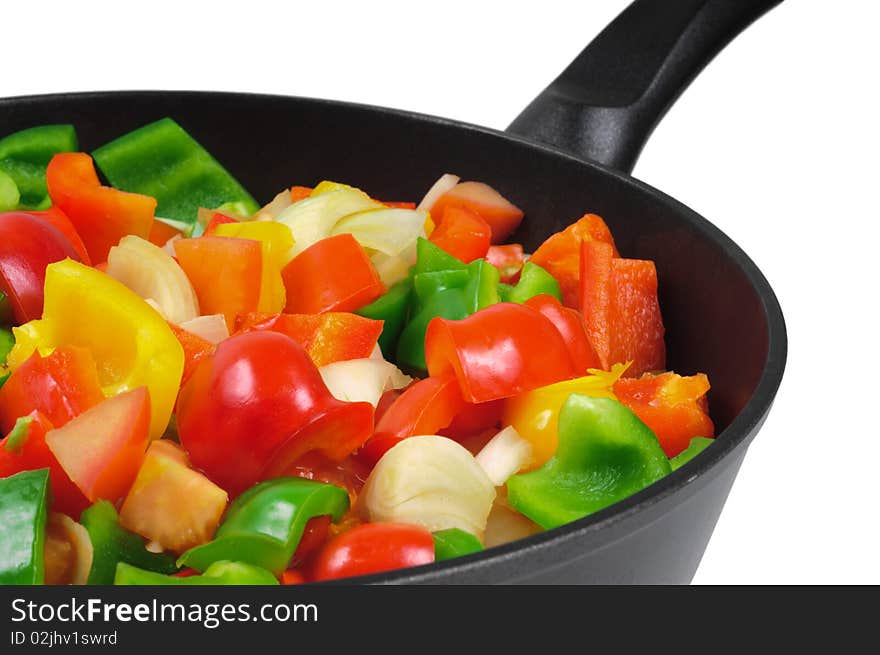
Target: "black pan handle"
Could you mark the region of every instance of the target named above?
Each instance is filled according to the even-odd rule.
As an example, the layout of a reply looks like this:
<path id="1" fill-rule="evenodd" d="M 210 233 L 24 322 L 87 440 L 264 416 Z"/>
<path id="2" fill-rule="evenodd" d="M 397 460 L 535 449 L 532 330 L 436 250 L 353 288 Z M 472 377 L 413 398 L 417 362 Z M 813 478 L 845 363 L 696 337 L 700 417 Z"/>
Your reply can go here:
<path id="1" fill-rule="evenodd" d="M 636 0 L 615 19 L 508 127 L 509 132 L 543 142 L 625 172 L 630 172 L 653 129 L 672 104 L 696 76 L 722 48 L 753 21 L 783 0 Z"/>

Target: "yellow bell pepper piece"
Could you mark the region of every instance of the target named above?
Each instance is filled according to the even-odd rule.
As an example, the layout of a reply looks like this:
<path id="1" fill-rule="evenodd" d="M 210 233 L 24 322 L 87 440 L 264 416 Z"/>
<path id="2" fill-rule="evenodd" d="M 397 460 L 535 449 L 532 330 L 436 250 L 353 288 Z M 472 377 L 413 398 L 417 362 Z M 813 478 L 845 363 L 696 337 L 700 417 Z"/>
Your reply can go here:
<path id="1" fill-rule="evenodd" d="M 221 236 L 256 240 L 262 243 L 262 274 L 260 296 L 258 303 L 258 311 L 269 313 L 280 313 L 286 305 L 286 292 L 281 275 L 281 271 L 293 257 L 294 238 L 288 225 L 272 221 L 251 221 L 218 225 L 214 234 Z"/>
<path id="2" fill-rule="evenodd" d="M 78 346 L 90 350 L 97 364 L 99 380 L 105 395 L 109 397 L 144 386 L 149 390 L 151 402 L 151 438 L 159 438 L 167 428 L 180 385 L 184 362 L 182 347 L 167 323 L 155 309 L 120 282 L 93 268 L 67 259 L 49 265 L 46 270 L 44 293 L 44 308 L 42 318 L 12 329 L 17 342 L 9 356 L 10 365 L 14 368 L 21 364 L 38 348 L 41 352 L 64 346 Z"/>
<path id="3" fill-rule="evenodd" d="M 594 397 L 617 399 L 613 392 L 613 386 L 627 368 L 629 364 L 615 364 L 610 372 L 590 369 L 590 375 L 541 387 L 506 400 L 502 420 L 504 425 L 512 425 L 522 437 L 531 443 L 533 451 L 533 459 L 525 470 L 532 470 L 540 467 L 555 454 L 558 444 L 558 420 L 561 407 L 571 394 L 583 394 Z"/>
<path id="4" fill-rule="evenodd" d="M 424 225 L 424 229 L 426 234 L 426 237 L 430 237 L 431 234 L 434 230 L 436 226 L 430 214 L 430 212 L 426 212 L 426 217 Z"/>
<path id="5" fill-rule="evenodd" d="M 341 183 L 325 180 L 315 186 L 310 194 L 312 197 L 333 191 L 344 189 L 348 190 L 355 189 L 355 187 Z"/>

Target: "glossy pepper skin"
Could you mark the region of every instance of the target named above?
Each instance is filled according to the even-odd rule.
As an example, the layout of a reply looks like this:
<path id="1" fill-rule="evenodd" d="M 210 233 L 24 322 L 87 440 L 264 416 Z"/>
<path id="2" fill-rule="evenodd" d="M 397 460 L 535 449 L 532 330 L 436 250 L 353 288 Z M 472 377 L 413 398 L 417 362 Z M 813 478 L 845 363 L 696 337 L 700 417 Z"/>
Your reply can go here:
<path id="1" fill-rule="evenodd" d="M 458 528 L 451 528 L 431 533 L 434 541 L 435 557 L 435 561 L 441 561 L 469 554 L 483 550 L 482 545 L 477 537 L 470 533 Z"/>
<path id="2" fill-rule="evenodd" d="M 703 437 L 695 437 L 690 440 L 688 447 L 683 450 L 677 455 L 670 459 L 670 467 L 674 471 L 688 463 L 713 443 L 714 439 Z"/>
<path id="3" fill-rule="evenodd" d="M 391 359 L 395 355 L 398 338 L 406 320 L 411 302 L 413 283 L 411 278 L 406 278 L 393 286 L 384 294 L 371 303 L 356 310 L 356 313 L 367 318 L 383 321 L 383 329 L 378 341 L 381 350 L 386 359 Z"/>
<path id="4" fill-rule="evenodd" d="M 259 483 L 239 496 L 229 508 L 212 541 L 188 550 L 180 558 L 177 564 L 205 572 L 214 562 L 233 559 L 256 565 L 280 575 L 289 565 L 300 542 L 308 521 L 316 517 L 330 515 L 333 521 L 339 521 L 349 508 L 349 492 L 337 486 L 294 477 L 282 477 Z"/>
<path id="5" fill-rule="evenodd" d="M 362 444 L 373 431 L 373 407 L 369 402 L 347 403 L 335 399 L 326 388 L 318 370 L 302 346 L 283 334 L 268 331 L 237 334 L 221 342 L 214 353 L 201 361 L 179 395 L 177 421 L 181 443 L 191 456 L 192 464 L 234 497 L 257 482 L 283 474 L 300 456 L 312 451 L 320 451 L 335 462 L 343 459 Z"/>
<path id="6" fill-rule="evenodd" d="M 64 346 L 74 346 L 89 349 L 97 365 L 98 377 L 105 396 L 111 396 L 143 386 L 148 387 L 151 404 L 150 436 L 159 438 L 168 425 L 183 372 L 184 360 L 183 349 L 167 323 L 150 305 L 121 283 L 102 272 L 71 260 L 66 260 L 49 265 L 46 272 L 45 303 L 42 318 L 13 329 L 17 343 L 8 359 L 13 370 L 39 349 L 43 351 Z"/>
<path id="7" fill-rule="evenodd" d="M 109 501 L 99 501 L 83 512 L 80 521 L 87 531 L 93 548 L 93 560 L 87 583 L 91 585 L 109 585 L 113 583 L 117 565 L 122 562 L 161 574 L 169 574 L 176 571 L 175 558 L 169 554 L 149 552 L 146 548 L 146 540 L 120 526 L 118 513 Z"/>
<path id="8" fill-rule="evenodd" d="M 255 213 L 260 207 L 253 198 L 214 157 L 178 124 L 170 118 L 163 118 L 120 137 L 94 151 L 94 158 L 103 173 L 113 186 L 129 192 L 147 195 L 157 200 L 156 211 L 159 216 L 188 223 L 196 222 L 199 207 L 218 208 L 224 205 L 235 207 L 243 216 Z"/>
<path id="9" fill-rule="evenodd" d="M 543 268 L 528 260 L 523 267 L 518 282 L 514 285 L 500 284 L 499 289 L 501 299 L 505 302 L 525 303 L 529 299 L 542 294 L 550 295 L 561 302 L 562 298 L 559 284 L 554 277 Z"/>
<path id="10" fill-rule="evenodd" d="M 601 363 L 589 340 L 583 318 L 579 311 L 562 305 L 556 297 L 546 294 L 540 294 L 527 299 L 524 304 L 540 312 L 552 322 L 563 338 L 578 372 L 584 373 L 591 369 L 601 368 Z"/>
<path id="11" fill-rule="evenodd" d="M 278 579 L 271 573 L 262 568 L 241 562 L 233 561 L 215 562 L 201 575 L 174 576 L 141 569 L 122 562 L 117 565 L 114 581 L 114 585 L 186 586 L 231 585 L 279 585 Z"/>
<path id="12" fill-rule="evenodd" d="M 547 530 L 586 516 L 626 498 L 665 476 L 671 471 L 669 462 L 651 430 L 632 412 L 616 400 L 573 394 L 565 402 L 559 415 L 559 445 L 555 455 L 541 468 L 531 472 L 513 476 L 507 481 L 508 501 L 516 509 Z"/>
<path id="13" fill-rule="evenodd" d="M 34 471 L 26 471 L 0 480 L 0 523 L 3 527 L 3 537 L 0 541 L 0 585 L 43 585 L 45 572 L 43 551 L 48 508 L 49 478 L 48 468 Z"/>
<path id="14" fill-rule="evenodd" d="M 0 173 L 4 173 L 10 177 L 16 186 L 19 193 L 18 208 L 38 210 L 46 209 L 50 204 L 46 184 L 46 166 L 55 154 L 61 152 L 71 152 L 77 150 L 78 144 L 74 126 L 66 124 L 33 127 L 16 132 L 0 139 Z"/>

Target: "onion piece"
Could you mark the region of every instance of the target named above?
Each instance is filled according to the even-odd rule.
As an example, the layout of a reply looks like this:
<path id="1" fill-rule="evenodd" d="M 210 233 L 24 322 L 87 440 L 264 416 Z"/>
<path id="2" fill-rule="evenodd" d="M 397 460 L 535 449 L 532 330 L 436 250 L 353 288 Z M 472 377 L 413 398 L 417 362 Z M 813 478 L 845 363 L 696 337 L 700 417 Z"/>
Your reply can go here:
<path id="1" fill-rule="evenodd" d="M 382 252 L 375 252 L 369 257 L 382 283 L 388 288 L 403 280 L 408 276 L 411 265 L 399 256 L 393 255 L 388 255 Z"/>
<path id="2" fill-rule="evenodd" d="M 510 507 L 505 497 L 499 494 L 492 508 L 488 518 L 484 538 L 484 546 L 488 548 L 518 540 L 544 531 L 541 527 L 519 512 Z"/>
<path id="3" fill-rule="evenodd" d="M 477 461 L 496 486 L 501 486 L 506 483 L 508 478 L 526 466 L 532 460 L 532 447 L 530 442 L 522 438 L 513 426 L 507 426 L 496 434 L 480 451 L 476 456 Z"/>
<path id="4" fill-rule="evenodd" d="M 271 201 L 258 210 L 252 219 L 257 221 L 274 220 L 286 209 L 293 204 L 291 195 L 289 189 L 285 189 L 277 194 Z"/>
<path id="5" fill-rule="evenodd" d="M 93 560 L 93 547 L 88 533 L 84 526 L 74 521 L 64 513 L 50 512 L 47 519 L 46 536 L 44 547 L 44 559 L 46 563 L 46 584 L 66 584 L 83 585 L 87 583 Z"/>
<path id="6" fill-rule="evenodd" d="M 404 374 L 393 364 L 381 358 L 366 358 L 334 362 L 320 367 L 319 371 L 326 386 L 334 397 L 345 402 L 370 402 L 375 408 L 386 390 L 407 387 L 413 379 Z"/>
<path id="7" fill-rule="evenodd" d="M 460 180 L 458 176 L 447 173 L 441 176 L 431 187 L 417 206 L 417 210 L 430 212 L 437 200 L 443 195 L 457 185 Z"/>
<path id="8" fill-rule="evenodd" d="M 425 237 L 425 222 L 428 214 L 414 210 L 392 208 L 360 212 L 348 216 L 339 221 L 330 231 L 331 235 L 351 233 L 364 248 L 370 248 L 390 256 L 408 257 L 419 237 Z"/>
<path id="9" fill-rule="evenodd" d="M 188 278 L 175 259 L 168 255 L 164 250 L 144 239 L 133 235 L 129 235 L 122 238 L 117 246 L 110 249 L 107 265 L 107 274 L 121 282 L 144 299 L 152 299 L 158 306 L 162 315 L 171 322 L 179 324 L 199 316 L 199 307 L 196 294 Z"/>
<path id="10" fill-rule="evenodd" d="M 475 459 L 463 446 L 446 437 L 427 435 L 406 438 L 386 452 L 373 469 L 358 499 L 358 509 L 369 521 L 386 521 L 419 524 L 431 532 L 451 528 L 458 528 L 482 538 L 488 516 L 496 495 L 496 488 Z"/>
<path id="11" fill-rule="evenodd" d="M 223 314 L 211 314 L 197 317 L 178 325 L 180 328 L 216 345 L 230 336 L 227 323 Z"/>
<path id="12" fill-rule="evenodd" d="M 384 207 L 379 202 L 370 199 L 368 195 L 356 189 L 340 189 L 309 197 L 292 204 L 278 215 L 276 220 L 290 228 L 294 238 L 294 253 L 298 254 L 318 241 L 328 236 L 339 220 L 348 215 Z"/>

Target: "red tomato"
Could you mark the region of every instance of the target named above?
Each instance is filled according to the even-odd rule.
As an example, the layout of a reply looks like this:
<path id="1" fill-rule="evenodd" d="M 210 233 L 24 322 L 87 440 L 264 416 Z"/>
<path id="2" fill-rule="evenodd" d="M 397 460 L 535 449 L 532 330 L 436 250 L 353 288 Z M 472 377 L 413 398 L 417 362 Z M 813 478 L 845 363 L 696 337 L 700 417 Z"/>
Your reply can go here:
<path id="1" fill-rule="evenodd" d="M 149 392 L 145 386 L 107 399 L 69 422 L 65 426 L 50 431 L 46 436 L 47 445 L 70 478 L 91 502 L 104 499 L 114 502 L 126 495 L 144 459 L 148 442 L 151 413 Z"/>
<path id="2" fill-rule="evenodd" d="M 20 448 L 12 451 L 8 447 L 9 437 L 4 438 L 0 443 L 0 479 L 24 471 L 48 468 L 51 488 L 52 509 L 69 515 L 76 519 L 90 503 L 66 473 L 46 444 L 45 435 L 53 427 L 46 417 L 35 411 L 27 415 L 32 419 Z"/>
<path id="3" fill-rule="evenodd" d="M 10 212 L 0 214 L 0 290 L 9 298 L 14 318 L 19 324 L 42 317 L 43 307 L 43 288 L 46 268 L 48 264 L 68 258 L 81 261 L 74 247 L 61 231 L 37 213 Z"/>
<path id="4" fill-rule="evenodd" d="M 486 260 L 500 271 L 500 282 L 515 284 L 518 279 L 525 260 L 522 244 L 508 244 L 504 245 L 491 245 L 486 254 Z"/>
<path id="5" fill-rule="evenodd" d="M 462 320 L 433 319 L 428 326 L 425 339 L 426 363 L 432 377 L 455 373 L 463 396 L 468 402 L 479 403 L 513 396 L 532 389 L 574 377 L 578 374 L 564 340 L 551 321 L 539 312 L 527 306 L 511 303 L 499 303 L 485 308 Z"/>
<path id="6" fill-rule="evenodd" d="M 461 182 L 439 198 L 431 209 L 431 213 L 436 222 L 442 222 L 444 212 L 450 207 L 463 207 L 475 212 L 490 225 L 492 234 L 491 239 L 492 243 L 502 243 L 516 228 L 522 220 L 524 215 L 522 211 L 507 200 L 491 187 L 483 183 L 477 182 Z"/>
<path id="7" fill-rule="evenodd" d="M 288 313 L 315 314 L 332 311 L 349 312 L 368 304 L 383 294 L 386 290 L 364 249 L 351 234 L 342 234 L 319 240 L 296 256 L 281 272 L 287 294 L 287 304 L 284 310 Z"/>
<path id="8" fill-rule="evenodd" d="M 490 246 L 492 231 L 488 223 L 476 213 L 464 207 L 450 206 L 443 212 L 441 221 L 430 235 L 430 241 L 454 257 L 466 263 L 485 257 Z"/>
<path id="9" fill-rule="evenodd" d="M 409 386 L 391 405 L 384 413 L 376 426 L 375 433 L 358 453 L 358 457 L 364 462 L 372 466 L 392 447 L 409 436 L 425 434 L 436 434 L 439 430 L 448 426 L 465 405 L 454 374 L 436 377 L 428 377 Z"/>
<path id="10" fill-rule="evenodd" d="M 201 361 L 179 394 L 177 420 L 181 443 L 190 454 L 193 464 L 234 497 L 256 482 L 281 474 L 306 453 L 316 450 L 338 462 L 364 443 L 373 430 L 373 406 L 366 402 L 350 403 L 337 400 L 329 393 L 317 369 L 303 348 L 291 338 L 272 332 L 250 332 L 233 336 L 218 344 L 215 352 Z"/>
<path id="11" fill-rule="evenodd" d="M 541 294 L 527 300 L 524 304 L 539 311 L 553 323 L 562 336 L 574 363 L 579 373 L 584 373 L 591 368 L 601 368 L 601 363 L 588 338 L 582 315 L 576 310 L 564 306 L 554 297 L 548 294 Z"/>
<path id="12" fill-rule="evenodd" d="M 396 523 L 368 523 L 356 527 L 333 538 L 318 554 L 312 568 L 312 578 L 317 581 L 344 578 L 427 564 L 434 562 L 434 544 L 431 532 L 419 526 Z"/>
<path id="13" fill-rule="evenodd" d="M 93 262 L 98 263 L 106 261 L 110 248 L 117 245 L 121 237 L 132 234 L 148 240 L 153 223 L 156 200 L 150 197 L 102 186 L 96 174 L 92 158 L 84 153 L 57 153 L 49 163 L 46 172 L 46 182 L 51 199 L 68 217 L 83 241 Z"/>
<path id="14" fill-rule="evenodd" d="M 291 560 L 291 566 L 295 566 L 300 564 L 321 547 L 327 539 L 331 522 L 331 516 L 318 516 L 311 519 L 307 522 L 302 536 L 294 554 Z"/>
<path id="15" fill-rule="evenodd" d="M 262 244 L 254 240 L 226 237 L 204 236 L 200 238 L 175 240 L 174 246 L 178 261 L 196 291 L 202 313 L 207 315 L 223 313 L 226 318 L 229 329 L 233 330 L 236 315 L 257 311 L 262 282 Z"/>
<path id="16" fill-rule="evenodd" d="M 255 313 L 237 317 L 237 332 L 263 331 L 267 330 L 284 334 L 303 346 L 317 367 L 333 362 L 370 357 L 384 326 L 382 321 L 370 319 L 355 314 L 344 312 L 328 312 L 320 314 L 267 314 Z"/>
<path id="17" fill-rule="evenodd" d="M 44 358 L 36 351 L 14 371 L 0 390 L 0 429 L 3 433 L 10 431 L 18 418 L 38 409 L 55 427 L 60 427 L 78 415 L 103 401 L 104 395 L 99 384 L 96 364 L 90 352 L 85 349 L 71 346 L 57 349 Z"/>

